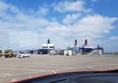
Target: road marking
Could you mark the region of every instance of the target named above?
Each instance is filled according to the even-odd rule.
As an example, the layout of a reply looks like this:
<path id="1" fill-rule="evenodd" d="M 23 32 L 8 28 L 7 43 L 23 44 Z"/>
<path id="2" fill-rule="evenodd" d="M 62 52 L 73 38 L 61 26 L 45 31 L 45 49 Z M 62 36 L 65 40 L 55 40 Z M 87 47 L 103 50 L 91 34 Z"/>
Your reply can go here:
<path id="1" fill-rule="evenodd" d="M 3 78 L 7 76 L 11 76 L 22 75 L 35 73 L 46 72 L 47 72 L 47 71 L 47 70 L 40 70 L 42 71 L 38 70 L 40 71 L 28 72 L 21 73 L 13 74 L 8 74 L 0 76 L 1 77 Z M 48 71 L 48 73 L 49 71 L 48 69 Z"/>
<path id="2" fill-rule="evenodd" d="M 24 70 L 29 71 L 33 71 L 44 72 L 49 70 L 42 70 L 36 69 L 38 70 L 34 69 L 22 69 L 10 68 L 0 68 L 0 69 L 9 70 Z M 2 74 L 1 72 L 0 74 Z M 4 73 L 3 72 L 3 74 L 4 74 Z"/>
<path id="3" fill-rule="evenodd" d="M 51 71 L 51 72 L 56 73 L 56 71 L 52 70 Z"/>
<path id="4" fill-rule="evenodd" d="M 6 74 L 6 75 L 1 76 L 0 82 L 2 82 L 6 77 L 7 76 L 11 75 L 10 74 Z"/>
<path id="5" fill-rule="evenodd" d="M 4 74 L 2 75 L 6 74 L 7 75 L 9 73 L 0 73 L 0 74 Z"/>
<path id="6" fill-rule="evenodd" d="M 21 67 L 36 67 L 34 68 L 38 67 L 37 68 L 43 67 L 50 68 L 52 67 L 58 70 L 58 69 L 62 69 L 60 70 L 65 69 L 63 70 L 68 69 L 74 69 L 72 68 L 76 69 L 81 68 L 92 68 L 106 66 L 118 66 L 118 64 L 109 64 L 105 65 L 107 64 L 104 65 L 100 64 L 96 66 L 96 64 L 91 64 L 93 65 L 88 66 L 90 65 L 79 65 L 77 66 L 76 65 L 74 66 L 73 66 L 70 68 L 69 66 L 67 67 L 68 66 L 64 67 L 66 66 L 61 67 L 57 67 L 61 65 L 49 65 L 51 66 L 47 65 L 49 66 L 45 65 L 33 66 L 18 66 Z M 35 69 L 31 69 L 27 68 L 23 69 L 9 68 L 0 68 L 1 69 L 15 70 L 21 70 L 34 71 L 39 71 Z M 77 67 L 75 68 L 75 67 L 75 66 Z M 13 66 L 13 65 L 12 64 L 12 66 Z M 14 64 L 14 66 L 15 66 L 15 65 Z"/>
<path id="7" fill-rule="evenodd" d="M 40 72 L 26 72 L 24 73 L 20 73 L 14 74 L 10 74 L 10 76 L 22 75 L 27 74 L 38 73 Z"/>
<path id="8" fill-rule="evenodd" d="M 17 78 L 15 78 L 11 80 L 11 82 L 15 82 L 19 79 Z"/>
<path id="9" fill-rule="evenodd" d="M 118 64 L 111 64 L 105 65 L 107 64 L 103 65 L 90 65 L 92 66 L 88 65 L 82 65 L 78 66 L 71 68 L 73 67 L 68 68 L 70 67 L 65 67 L 65 69 L 54 69 L 57 71 L 65 70 L 78 69 L 78 70 L 81 69 L 86 68 L 99 70 L 105 70 L 105 69 L 101 67 L 108 67 L 107 69 L 113 69 L 113 68 L 109 68 L 110 65 L 111 66 L 117 66 L 118 65 Z M 115 70 L 116 67 L 114 67 Z M 118 68 L 118 67 L 117 67 L 117 68 Z"/>
<path id="10" fill-rule="evenodd" d="M 89 66 L 86 68 L 94 68 L 94 66 Z"/>
<path id="11" fill-rule="evenodd" d="M 22 66 L 13 65 L 9 66 L 9 68 L 13 67 L 17 67 L 15 66 L 19 67 L 23 67 L 28 68 L 26 67 L 37 68 L 44 67 L 49 68 L 53 68 L 51 67 L 57 68 L 65 68 L 65 66 L 61 65 L 43 65 L 31 66 Z M 0 69 L 2 69 L 1 67 Z M 32 63 L 32 65 L 33 65 L 33 64 Z M 35 65 L 36 65 L 36 64 L 35 63 Z M 59 67 L 59 66 L 60 66 L 61 67 Z M 63 66 L 64 67 L 62 67 L 62 66 Z"/>

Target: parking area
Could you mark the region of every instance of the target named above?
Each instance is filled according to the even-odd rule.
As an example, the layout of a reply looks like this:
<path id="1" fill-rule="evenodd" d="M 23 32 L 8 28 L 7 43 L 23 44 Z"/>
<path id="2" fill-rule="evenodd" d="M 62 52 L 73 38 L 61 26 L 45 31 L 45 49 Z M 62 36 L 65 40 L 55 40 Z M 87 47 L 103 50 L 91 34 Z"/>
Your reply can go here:
<path id="1" fill-rule="evenodd" d="M 51 55 L 31 55 L 31 57 L 25 58 L 7 58 L 1 57 L 0 60 L 0 83 L 8 83 L 12 81 L 15 81 L 23 79 L 30 78 L 36 76 L 38 76 L 50 74 L 62 72 L 82 71 L 86 71 L 99 70 L 99 71 L 103 70 L 114 69 L 118 69 L 118 55 L 113 55 L 106 56 L 108 55 L 98 56 L 91 56 L 83 55 L 69 56 L 55 55 L 49 56 Z"/>

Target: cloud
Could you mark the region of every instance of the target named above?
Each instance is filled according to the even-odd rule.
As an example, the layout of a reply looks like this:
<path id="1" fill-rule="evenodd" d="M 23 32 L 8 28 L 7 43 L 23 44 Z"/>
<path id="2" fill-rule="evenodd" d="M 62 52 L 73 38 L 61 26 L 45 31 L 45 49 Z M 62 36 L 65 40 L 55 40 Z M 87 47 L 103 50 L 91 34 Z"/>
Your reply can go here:
<path id="1" fill-rule="evenodd" d="M 118 52 L 118 36 L 113 36 L 111 37 L 99 42 L 104 48 L 105 52 Z"/>
<path id="2" fill-rule="evenodd" d="M 8 6 L 9 8 L 8 4 L 7 4 L 2 1 L 0 1 L 0 13 L 5 11 L 6 10 L 7 10 Z"/>
<path id="3" fill-rule="evenodd" d="M 113 29 L 115 26 L 113 24 L 116 20 L 117 22 L 117 18 L 114 18 L 104 17 L 100 15 L 88 15 L 90 16 L 86 16 L 82 18 L 79 22 L 74 23 L 73 27 L 74 27 L 72 30 L 75 34 L 76 37 L 80 37 L 81 36 L 83 38 L 88 38 L 93 39 L 101 37 L 104 37 L 102 36 L 106 33 L 109 33 L 111 29 Z"/>
<path id="4" fill-rule="evenodd" d="M 110 33 L 110 31 L 114 28 L 116 27 L 112 24 L 116 21 L 117 21 L 117 18 L 114 18 L 104 17 L 100 15 L 88 15 L 90 16 L 86 16 L 81 19 L 78 20 L 80 21 L 77 21 L 74 23 L 70 25 L 66 24 L 67 25 L 63 24 L 58 23 L 60 22 L 53 21 L 55 22 L 50 22 L 47 28 L 43 29 L 41 32 L 44 37 L 45 35 L 45 38 L 48 38 L 49 37 L 53 39 L 57 39 L 60 38 L 58 39 L 64 38 L 66 41 L 68 38 L 68 43 L 72 44 L 74 38 L 75 40 L 75 38 L 78 39 L 80 44 L 78 45 L 82 45 L 84 40 L 84 39 L 88 39 L 91 43 L 92 42 L 96 39 L 105 37 L 104 36 L 104 34 L 106 34 Z M 65 44 L 68 45 L 70 44 Z"/>
<path id="5" fill-rule="evenodd" d="M 45 6 L 40 6 L 36 9 L 38 10 L 34 10 L 33 8 L 27 9 L 28 10 L 24 12 L 27 14 L 29 14 L 29 16 L 33 16 L 34 18 L 34 16 L 38 18 L 41 17 L 45 17 L 49 12 L 49 8 L 48 7 L 44 5 Z"/>
<path id="6" fill-rule="evenodd" d="M 112 40 L 118 40 L 118 37 L 117 36 L 113 36 L 109 39 Z"/>
<path id="7" fill-rule="evenodd" d="M 63 19 L 63 23 L 68 24 L 75 22 L 81 15 L 80 13 L 75 14 L 74 12 L 74 14 L 70 14 L 66 15 L 67 16 Z"/>
<path id="8" fill-rule="evenodd" d="M 4 12 L 3 9 L 1 14 L 0 12 L 0 36 L 1 34 L 0 38 L 2 39 L 0 43 L 1 48 L 2 47 L 6 47 L 4 48 L 8 47 L 9 48 L 10 46 L 14 48 L 14 44 L 19 46 L 17 47 L 16 48 L 37 46 L 37 30 L 41 31 L 40 30 L 40 29 L 47 25 L 48 21 L 45 19 L 41 17 L 37 17 L 34 15 L 28 15 L 19 10 L 16 6 L 11 5 L 13 4 L 8 4 L 2 1 L 0 1 L 0 4 L 4 5 L 1 7 L 4 8 Z M 41 9 L 41 10 L 44 15 L 45 12 L 46 14 L 45 9 Z M 34 32 L 35 30 L 35 34 Z"/>
<path id="9" fill-rule="evenodd" d="M 95 45 L 94 43 L 95 41 L 99 41 L 102 39 L 100 38 L 105 38 L 104 35 L 106 34 L 110 34 L 111 32 L 111 30 L 115 29 L 116 26 L 114 24 L 118 19 L 118 18 L 114 17 L 111 17 L 103 16 L 99 14 L 94 14 L 88 13 L 84 14 L 82 13 L 92 9 L 86 8 L 84 7 L 85 2 L 81 0 L 79 1 L 72 2 L 65 0 L 67 1 L 61 1 L 57 3 L 53 4 L 54 10 L 56 11 L 51 11 L 51 9 L 46 7 L 40 6 L 38 10 L 37 11 L 33 10 L 32 14 L 31 12 L 24 13 L 24 11 L 21 11 L 18 7 L 11 4 L 8 4 L 2 1 L 1 2 L 2 4 L 6 4 L 3 7 L 2 13 L 0 13 L 0 31 L 1 29 L 0 38 L 2 38 L 6 43 L 3 44 L 7 44 L 5 45 L 9 47 L 9 43 L 11 44 L 10 46 L 15 49 L 22 48 L 41 48 L 41 45 L 46 42 L 47 39 L 50 38 L 52 43 L 56 44 L 56 48 L 64 48 L 69 45 L 73 45 L 73 43 L 74 39 L 78 39 L 79 43 L 79 45 L 80 47 L 83 43 L 84 39 L 88 39 L 90 43 L 91 44 Z M 59 18 L 55 16 L 50 17 L 51 19 L 52 17 L 51 21 L 48 17 L 47 19 L 48 16 L 49 18 L 48 13 L 51 13 L 56 14 L 59 12 L 64 12 L 67 14 L 61 13 L 60 14 L 60 19 L 57 19 Z M 111 38 L 109 42 L 113 42 L 114 40 L 112 39 L 115 39 L 116 42 L 116 38 L 114 37 L 112 38 Z M 8 36 L 8 40 L 4 40 L 3 37 L 7 38 Z M 102 45 L 104 44 L 102 42 L 98 42 Z M 3 45 L 2 41 L 0 44 Z M 103 41 L 106 42 L 108 41 Z"/>
<path id="10" fill-rule="evenodd" d="M 30 31 L 13 31 L 13 32 L 9 34 L 10 39 L 10 43 L 13 44 L 18 44 L 18 48 L 29 47 L 30 47 L 30 48 L 38 45 L 38 35 L 37 34 Z M 11 45 L 11 47 L 12 47 L 12 46 Z"/>
<path id="11" fill-rule="evenodd" d="M 44 7 L 39 7 L 39 12 L 38 10 L 37 15 L 42 16 L 47 14 L 49 10 L 48 8 Z"/>
<path id="12" fill-rule="evenodd" d="M 65 0 L 64 1 L 60 1 L 58 4 L 54 4 L 54 10 L 60 12 L 84 12 L 82 11 L 86 12 L 90 12 L 92 10 L 90 9 L 86 9 L 84 6 L 85 2 L 81 0 L 78 0 L 74 2 L 69 1 Z"/>
<path id="13" fill-rule="evenodd" d="M 10 44 L 9 33 L 3 30 L 0 30 L 0 48 L 4 48 L 2 49 L 10 47 Z"/>

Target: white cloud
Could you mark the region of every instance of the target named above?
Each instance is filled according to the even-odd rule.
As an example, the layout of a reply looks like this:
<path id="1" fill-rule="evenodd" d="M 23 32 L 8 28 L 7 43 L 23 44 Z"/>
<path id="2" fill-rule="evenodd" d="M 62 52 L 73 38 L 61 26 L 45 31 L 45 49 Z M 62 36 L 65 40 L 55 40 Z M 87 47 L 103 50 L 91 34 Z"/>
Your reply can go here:
<path id="1" fill-rule="evenodd" d="M 39 7 L 39 12 L 38 10 L 37 15 L 42 16 L 42 15 L 46 15 L 48 13 L 49 9 L 45 7 Z"/>
<path id="2" fill-rule="evenodd" d="M 7 4 L 2 1 L 0 1 L 0 13 L 5 11 L 6 10 L 7 10 L 8 6 L 9 8 L 8 4 Z"/>
<path id="3" fill-rule="evenodd" d="M 84 12 L 82 11 L 86 12 L 90 12 L 92 10 L 90 9 L 86 9 L 84 6 L 85 2 L 81 0 L 78 0 L 74 2 L 70 2 L 70 1 L 65 0 L 60 2 L 59 3 L 54 5 L 54 10 L 60 12 L 75 12 L 73 11 L 80 12 Z"/>
<path id="4" fill-rule="evenodd" d="M 99 44 L 101 44 L 104 48 L 105 52 L 118 52 L 118 36 L 113 36 L 111 37 L 106 39 L 99 42 Z"/>
<path id="5" fill-rule="evenodd" d="M 81 15 L 82 14 L 78 13 L 77 14 L 73 14 L 65 15 L 67 16 L 63 19 L 63 23 L 68 24 L 75 22 Z"/>
<path id="6" fill-rule="evenodd" d="M 2 13 L 4 14 L 0 14 L 0 29 L 2 30 L 0 34 L 1 35 L 0 38 L 4 37 L 8 37 L 6 36 L 3 36 L 7 33 L 9 33 L 8 38 L 9 36 L 10 38 L 10 43 L 13 45 L 11 45 L 14 49 L 14 45 L 18 46 L 18 48 L 27 47 L 31 48 L 33 47 L 40 48 L 43 43 L 46 43 L 46 41 L 49 37 L 52 41 L 52 43 L 56 44 L 56 47 L 59 48 L 64 48 L 69 45 L 73 44 L 74 39 L 78 39 L 79 43 L 79 45 L 82 45 L 84 40 L 84 39 L 88 39 L 91 43 L 95 42 L 96 39 L 104 37 L 104 34 L 109 34 L 111 30 L 115 28 L 114 24 L 113 23 L 117 21 L 117 18 L 113 17 L 107 17 L 97 14 L 89 14 L 88 12 L 86 16 L 82 15 L 82 12 L 85 11 L 89 10 L 84 7 L 85 2 L 83 1 L 68 2 L 68 1 L 62 1 L 57 4 L 55 4 L 55 10 L 61 12 L 76 11 L 76 12 L 64 14 L 65 16 L 64 18 L 60 18 L 62 19 L 62 23 L 59 21 L 57 17 L 53 17 L 52 20 L 50 20 L 44 17 L 45 14 L 46 16 L 48 12 L 50 12 L 48 8 L 42 7 L 37 11 L 32 14 L 23 13 L 22 11 L 15 6 L 14 6 L 11 4 L 7 4 L 3 2 L 2 3 L 7 5 L 9 7 L 4 7 L 5 11 L 7 8 L 12 14 L 6 12 L 2 10 L 3 11 Z M 111 42 L 113 42 L 113 40 L 114 38 L 116 42 L 116 37 L 113 37 Z M 7 40 L 3 40 L 7 42 L 9 41 Z M 103 42 L 108 42 L 106 41 L 105 41 Z M 1 45 L 3 44 L 1 43 L 0 43 Z"/>
<path id="7" fill-rule="evenodd" d="M 0 30 L 0 48 L 4 48 L 3 49 L 11 46 L 10 45 L 9 33 L 3 30 Z"/>
<path id="8" fill-rule="evenodd" d="M 5 10 L 5 7 L 4 8 L 5 11 L 2 12 L 2 14 L 0 14 L 0 26 L 1 24 L 0 29 L 0 39 L 2 39 L 0 43 L 0 46 L 5 47 L 3 46 L 7 47 L 11 47 L 10 46 L 14 47 L 14 43 L 16 45 L 17 43 L 18 47 L 15 48 L 24 47 L 29 47 L 36 46 L 38 41 L 37 40 L 37 35 L 39 34 L 35 33 L 34 34 L 34 29 L 37 32 L 36 30 L 39 30 L 39 32 L 42 27 L 43 29 L 43 26 L 46 26 L 48 22 L 46 19 L 39 17 L 35 17 L 35 15 L 28 15 L 21 12 L 17 7 L 10 4 L 7 4 L 4 2 L 0 1 L 2 4 L 6 4 L 4 6 L 7 6 Z M 42 9 L 43 15 L 45 11 Z M 7 11 L 8 9 L 10 13 L 7 13 L 6 9 Z M 3 38 L 4 37 L 6 38 Z M 11 44 L 13 45 L 10 45 Z"/>
<path id="9" fill-rule="evenodd" d="M 103 36 L 103 34 L 110 32 L 110 30 L 114 28 L 115 26 L 113 24 L 117 19 L 118 18 L 114 18 L 104 17 L 100 15 L 92 15 L 94 16 L 89 15 L 89 16 L 84 17 L 78 22 L 73 25 L 74 28 L 76 28 L 72 30 L 74 31 L 72 32 L 79 33 L 75 35 L 78 36 L 79 36 L 79 35 L 83 37 L 93 38 L 97 38 Z"/>
<path id="10" fill-rule="evenodd" d="M 118 36 L 114 36 L 109 39 L 111 40 L 118 40 Z"/>
<path id="11" fill-rule="evenodd" d="M 38 34 L 35 33 L 30 31 L 12 31 L 14 32 L 10 33 L 9 38 L 10 36 L 10 43 L 15 44 L 13 43 L 17 43 L 19 47 L 17 48 L 27 47 L 31 47 L 39 45 L 38 44 Z"/>

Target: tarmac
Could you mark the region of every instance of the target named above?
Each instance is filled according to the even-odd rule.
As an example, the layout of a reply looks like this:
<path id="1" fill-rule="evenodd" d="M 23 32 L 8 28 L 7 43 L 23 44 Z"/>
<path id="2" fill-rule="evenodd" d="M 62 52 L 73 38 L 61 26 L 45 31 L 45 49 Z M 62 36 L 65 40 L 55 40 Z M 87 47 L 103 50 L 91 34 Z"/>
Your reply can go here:
<path id="1" fill-rule="evenodd" d="M 118 55 L 112 55 L 108 54 L 110 55 L 97 55 L 93 56 L 83 55 L 70 56 L 58 55 L 31 55 L 30 57 L 24 58 L 17 58 L 19 57 L 13 58 L 7 58 L 1 57 L 0 60 L 0 83 L 9 83 L 14 81 L 21 80 L 34 77 L 35 76 L 39 76 L 52 74 L 57 73 L 64 72 L 81 71 L 98 71 L 107 70 L 118 69 Z"/>

